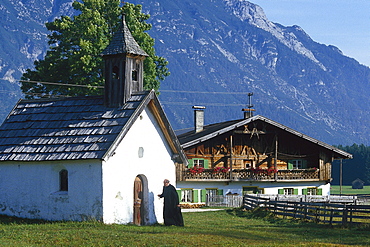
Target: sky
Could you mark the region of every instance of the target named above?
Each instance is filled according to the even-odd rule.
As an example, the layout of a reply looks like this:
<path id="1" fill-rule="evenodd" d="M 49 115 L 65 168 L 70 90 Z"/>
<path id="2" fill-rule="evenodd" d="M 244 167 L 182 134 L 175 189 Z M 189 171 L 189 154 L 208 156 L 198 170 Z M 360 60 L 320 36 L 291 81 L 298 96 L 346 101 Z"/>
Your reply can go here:
<path id="1" fill-rule="evenodd" d="M 262 7 L 267 17 L 270 21 L 279 23 L 285 26 L 299 25 L 314 41 L 328 45 L 333 45 L 337 47 L 342 51 L 344 55 L 354 58 L 360 63 L 370 67 L 370 0 L 248 0 Z"/>

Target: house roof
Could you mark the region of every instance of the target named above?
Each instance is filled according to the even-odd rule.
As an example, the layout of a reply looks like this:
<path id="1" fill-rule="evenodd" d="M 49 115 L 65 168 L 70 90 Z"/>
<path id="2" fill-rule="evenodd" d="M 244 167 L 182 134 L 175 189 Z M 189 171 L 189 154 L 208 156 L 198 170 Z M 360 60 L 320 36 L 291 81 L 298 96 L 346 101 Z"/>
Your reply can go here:
<path id="1" fill-rule="evenodd" d="M 174 133 L 165 116 L 154 91 L 134 92 L 123 108 L 108 108 L 104 106 L 103 96 L 76 97 L 71 98 L 55 99 L 21 100 L 17 103 L 0 128 L 0 161 L 42 161 L 65 160 L 96 159 L 104 159 L 110 156 L 143 110 L 147 105 L 151 108 L 160 125 L 173 152 L 180 155 L 180 159 L 185 160 L 185 157 Z"/>
<path id="2" fill-rule="evenodd" d="M 358 178 L 354 180 L 353 179 L 352 184 L 359 183 L 363 185 L 365 182 L 359 178 Z"/>
<path id="3" fill-rule="evenodd" d="M 183 148 L 187 148 L 215 137 L 245 125 L 258 121 L 262 121 L 266 123 L 276 127 L 284 131 L 288 132 L 305 140 L 335 153 L 338 158 L 352 158 L 352 155 L 346 152 L 313 138 L 301 133 L 281 124 L 260 115 L 258 115 L 253 117 L 245 119 L 241 119 L 223 122 L 218 123 L 204 126 L 203 131 L 195 132 L 194 130 L 178 135 L 179 140 Z"/>
<path id="4" fill-rule="evenodd" d="M 143 50 L 140 47 L 133 37 L 125 21 L 125 18 L 123 14 L 122 20 L 122 24 L 121 24 L 119 29 L 114 35 L 110 43 L 103 51 L 101 55 L 109 55 L 124 54 L 126 53 L 136 55 L 144 56 L 148 56 L 148 54 Z"/>

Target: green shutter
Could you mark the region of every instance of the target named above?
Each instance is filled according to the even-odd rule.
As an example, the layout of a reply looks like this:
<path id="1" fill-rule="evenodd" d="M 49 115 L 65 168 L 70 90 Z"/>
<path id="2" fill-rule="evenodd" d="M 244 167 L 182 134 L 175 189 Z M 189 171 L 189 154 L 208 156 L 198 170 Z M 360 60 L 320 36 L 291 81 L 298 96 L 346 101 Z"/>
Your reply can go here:
<path id="1" fill-rule="evenodd" d="M 201 191 L 201 202 L 206 202 L 206 198 L 207 190 L 203 189 Z"/>
<path id="2" fill-rule="evenodd" d="M 291 160 L 289 160 L 288 163 L 288 169 L 291 170 L 293 169 L 293 164 Z"/>
<path id="3" fill-rule="evenodd" d="M 192 168 L 194 165 L 193 159 L 188 159 L 188 168 Z"/>
<path id="4" fill-rule="evenodd" d="M 302 160 L 302 169 L 306 169 L 307 167 L 307 160 Z"/>
<path id="5" fill-rule="evenodd" d="M 179 198 L 179 202 L 181 202 L 181 198 L 182 200 L 181 195 L 181 189 L 178 189 L 176 190 Z"/>
<path id="6" fill-rule="evenodd" d="M 293 189 L 293 195 L 298 195 L 298 189 Z"/>
<path id="7" fill-rule="evenodd" d="M 308 193 L 308 189 L 306 188 L 307 189 L 302 189 L 302 193 L 303 195 L 307 195 Z"/>
<path id="8" fill-rule="evenodd" d="M 278 194 L 284 194 L 284 189 L 278 189 Z"/>
<path id="9" fill-rule="evenodd" d="M 199 201 L 199 190 L 193 190 L 193 203 L 198 203 Z"/>
<path id="10" fill-rule="evenodd" d="M 217 189 L 217 195 L 223 195 L 223 189 Z"/>
<path id="11" fill-rule="evenodd" d="M 317 189 L 317 195 L 322 195 L 322 189 Z"/>
<path id="12" fill-rule="evenodd" d="M 204 159 L 204 168 L 207 169 L 209 168 L 209 160 L 208 159 Z"/>

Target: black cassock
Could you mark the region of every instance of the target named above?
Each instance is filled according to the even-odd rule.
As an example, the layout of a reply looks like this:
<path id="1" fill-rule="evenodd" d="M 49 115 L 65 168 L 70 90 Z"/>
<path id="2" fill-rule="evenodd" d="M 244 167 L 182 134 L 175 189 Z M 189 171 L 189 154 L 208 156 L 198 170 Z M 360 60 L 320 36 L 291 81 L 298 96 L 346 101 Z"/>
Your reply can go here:
<path id="1" fill-rule="evenodd" d="M 164 197 L 164 210 L 163 214 L 164 220 L 164 224 L 167 226 L 174 225 L 178 226 L 182 226 L 184 225 L 181 210 L 181 208 L 177 206 L 179 203 L 179 198 L 175 188 L 171 184 L 163 187 L 163 191 L 160 197 Z"/>

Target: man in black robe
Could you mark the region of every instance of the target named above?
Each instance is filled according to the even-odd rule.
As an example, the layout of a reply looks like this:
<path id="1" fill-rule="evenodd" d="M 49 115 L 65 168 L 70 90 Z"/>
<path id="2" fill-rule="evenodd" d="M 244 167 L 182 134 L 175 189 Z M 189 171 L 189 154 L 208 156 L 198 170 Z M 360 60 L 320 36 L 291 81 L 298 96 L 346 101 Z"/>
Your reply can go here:
<path id="1" fill-rule="evenodd" d="M 163 183 L 164 183 L 163 190 L 162 194 L 157 195 L 161 198 L 164 197 L 164 212 L 163 210 L 164 224 L 167 226 L 173 225 L 180 226 L 184 226 L 183 219 L 179 202 L 179 198 L 177 193 L 175 187 L 171 185 L 169 180 L 165 179 Z"/>

